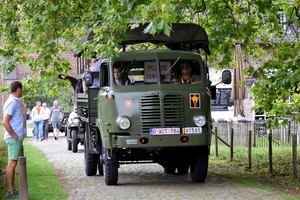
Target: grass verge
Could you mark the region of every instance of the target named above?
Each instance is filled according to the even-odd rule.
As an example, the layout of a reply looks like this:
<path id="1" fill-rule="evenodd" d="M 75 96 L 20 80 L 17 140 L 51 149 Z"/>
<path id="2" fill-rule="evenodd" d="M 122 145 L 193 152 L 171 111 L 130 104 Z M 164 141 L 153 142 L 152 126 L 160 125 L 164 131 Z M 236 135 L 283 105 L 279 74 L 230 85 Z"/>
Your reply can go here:
<path id="1" fill-rule="evenodd" d="M 291 153 L 291 147 L 280 147 L 273 149 L 273 172 L 272 175 L 269 171 L 268 148 L 254 148 L 252 151 L 252 166 L 249 170 L 248 163 L 248 157 L 247 148 L 241 147 L 235 147 L 233 161 L 230 161 L 229 156 L 230 155 L 229 148 L 225 146 L 219 146 L 218 157 L 216 157 L 215 148 L 212 144 L 209 165 L 209 172 L 223 176 L 236 182 L 246 184 L 252 187 L 263 189 L 279 195 L 284 199 L 300 199 L 300 179 L 292 180 Z M 300 165 L 298 165 L 298 173 L 300 170 Z M 298 149 L 298 161 L 300 153 Z"/>
<path id="2" fill-rule="evenodd" d="M 42 151 L 37 148 L 32 146 L 28 143 L 29 139 L 25 137 L 24 146 L 24 155 L 26 158 L 27 182 L 28 188 L 28 198 L 31 200 L 61 200 L 66 199 L 68 195 L 64 191 L 61 183 L 56 172 L 54 170 L 52 164 L 48 162 Z M 15 184 L 18 189 L 19 187 L 19 166 L 16 169 L 16 175 Z M 0 193 L 0 199 L 5 199 L 6 190 L 7 189 L 5 184 Z M 0 180 L 4 180 L 2 176 Z M 1 160 L 3 159 L 1 156 Z M 1 139 L 2 138 L 0 134 Z"/>

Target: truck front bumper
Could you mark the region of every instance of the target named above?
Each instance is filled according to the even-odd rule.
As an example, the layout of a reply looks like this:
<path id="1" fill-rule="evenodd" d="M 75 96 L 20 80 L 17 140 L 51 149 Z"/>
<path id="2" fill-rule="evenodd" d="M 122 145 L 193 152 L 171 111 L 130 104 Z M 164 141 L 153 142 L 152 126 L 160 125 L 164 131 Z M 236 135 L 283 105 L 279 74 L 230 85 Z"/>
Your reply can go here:
<path id="1" fill-rule="evenodd" d="M 104 143 L 104 147 L 107 148 L 166 148 L 192 146 L 206 146 L 211 144 L 210 138 L 211 138 L 210 134 L 206 133 L 202 133 L 200 134 L 189 134 L 167 135 L 159 135 L 152 136 L 154 135 L 144 136 L 126 136 L 114 134 L 110 134 L 111 138 L 107 138 Z"/>

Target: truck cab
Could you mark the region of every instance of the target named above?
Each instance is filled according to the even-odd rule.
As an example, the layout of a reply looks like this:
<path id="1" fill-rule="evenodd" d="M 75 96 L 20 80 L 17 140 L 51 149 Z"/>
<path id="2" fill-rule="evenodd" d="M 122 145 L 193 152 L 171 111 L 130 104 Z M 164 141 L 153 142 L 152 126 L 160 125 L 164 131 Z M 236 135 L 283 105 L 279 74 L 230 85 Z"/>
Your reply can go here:
<path id="1" fill-rule="evenodd" d="M 118 57 L 113 57 L 102 60 L 99 72 L 86 72 L 78 76 L 78 82 L 83 81 L 88 88 L 86 93 L 77 93 L 76 100 L 81 130 L 84 135 L 85 161 L 85 171 L 88 176 L 96 175 L 98 169 L 100 175 L 104 175 L 106 185 L 116 185 L 118 181 L 118 168 L 123 164 L 158 163 L 167 174 L 179 173 L 184 175 L 190 171 L 192 182 L 204 182 L 207 176 L 208 158 L 211 141 L 212 128 L 211 109 L 211 97 L 213 93 L 213 88 L 210 84 L 206 65 L 199 53 L 194 53 L 180 48 L 184 46 L 200 48 L 209 55 L 208 40 L 207 35 L 203 28 L 194 24 L 173 24 L 174 35 L 168 37 L 163 34 L 151 35 L 141 41 L 167 45 L 171 50 L 156 50 L 121 52 Z M 125 33 L 129 36 L 126 41 L 122 41 L 122 45 L 126 44 L 137 43 L 130 30 Z M 230 83 L 231 75 L 229 71 L 225 71 L 223 77 L 223 83 Z M 134 30 L 136 36 L 146 37 L 141 31 Z M 146 25 L 140 25 L 140 30 L 144 29 Z"/>

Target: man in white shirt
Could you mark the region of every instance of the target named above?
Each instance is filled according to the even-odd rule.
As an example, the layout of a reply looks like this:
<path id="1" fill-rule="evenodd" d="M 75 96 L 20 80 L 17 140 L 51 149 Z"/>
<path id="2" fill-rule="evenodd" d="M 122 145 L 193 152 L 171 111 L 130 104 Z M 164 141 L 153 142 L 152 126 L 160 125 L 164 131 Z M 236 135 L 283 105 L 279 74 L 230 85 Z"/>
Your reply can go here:
<path id="1" fill-rule="evenodd" d="M 48 140 L 48 130 L 49 124 L 50 110 L 51 109 L 47 108 L 47 104 L 45 103 L 42 104 L 42 109 L 44 110 L 43 121 L 43 125 L 44 139 L 47 140 Z"/>
<path id="2" fill-rule="evenodd" d="M 44 111 L 41 107 L 41 103 L 40 101 L 36 101 L 36 106 L 32 109 L 31 114 L 32 119 L 34 124 L 34 133 L 36 136 L 37 141 L 43 141 L 43 121 Z"/>

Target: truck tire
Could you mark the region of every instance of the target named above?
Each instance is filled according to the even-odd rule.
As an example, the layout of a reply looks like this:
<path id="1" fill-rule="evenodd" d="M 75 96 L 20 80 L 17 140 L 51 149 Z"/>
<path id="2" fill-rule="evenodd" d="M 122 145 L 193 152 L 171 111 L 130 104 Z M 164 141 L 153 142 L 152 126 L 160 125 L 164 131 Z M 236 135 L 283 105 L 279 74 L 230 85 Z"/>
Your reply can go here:
<path id="1" fill-rule="evenodd" d="M 78 145 L 77 134 L 77 130 L 73 129 L 75 130 L 71 130 L 72 144 L 72 152 L 75 153 L 78 151 Z"/>
<path id="2" fill-rule="evenodd" d="M 206 146 L 204 147 L 196 148 L 194 151 L 193 155 L 192 155 L 190 168 L 191 170 L 191 175 L 192 181 L 197 182 L 204 182 L 206 179 L 208 168 L 208 147 Z"/>
<path id="3" fill-rule="evenodd" d="M 114 151 L 111 158 L 108 157 L 111 156 L 107 154 L 111 153 L 108 150 L 108 149 L 103 148 L 102 153 L 104 160 L 103 168 L 104 176 L 105 181 L 106 185 L 117 185 L 118 179 L 118 160 L 115 152 Z"/>
<path id="4" fill-rule="evenodd" d="M 72 150 L 72 146 L 71 142 L 67 137 L 67 148 L 68 150 Z"/>
<path id="5" fill-rule="evenodd" d="M 103 176 L 104 175 L 103 168 L 103 163 L 102 165 L 99 161 L 98 164 L 98 169 L 99 175 Z"/>
<path id="6" fill-rule="evenodd" d="M 86 145 L 87 146 L 85 142 L 84 149 L 84 157 L 85 171 L 87 176 L 92 176 L 96 175 L 97 171 L 97 165 L 99 158 L 98 159 L 98 154 L 92 154 L 88 153 L 87 149 Z"/>
<path id="7" fill-rule="evenodd" d="M 178 174 L 187 174 L 189 170 L 190 164 L 190 160 L 189 156 L 191 153 L 190 154 L 189 149 L 182 149 L 184 150 L 180 150 L 179 154 L 178 152 L 177 155 L 176 166 Z"/>
<path id="8" fill-rule="evenodd" d="M 99 175 L 103 176 L 104 174 L 103 169 L 103 165 L 100 161 L 102 158 L 102 145 L 100 142 L 99 149 L 99 154 L 98 169 Z"/>
<path id="9" fill-rule="evenodd" d="M 187 160 L 186 162 L 180 163 L 177 164 L 177 170 L 178 174 L 187 174 L 189 169 L 189 164 Z"/>
<path id="10" fill-rule="evenodd" d="M 164 172 L 167 174 L 175 174 L 176 168 L 175 166 L 166 166 L 168 167 L 164 167 Z"/>

